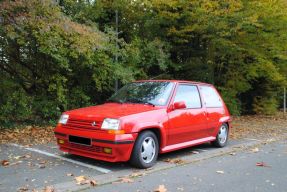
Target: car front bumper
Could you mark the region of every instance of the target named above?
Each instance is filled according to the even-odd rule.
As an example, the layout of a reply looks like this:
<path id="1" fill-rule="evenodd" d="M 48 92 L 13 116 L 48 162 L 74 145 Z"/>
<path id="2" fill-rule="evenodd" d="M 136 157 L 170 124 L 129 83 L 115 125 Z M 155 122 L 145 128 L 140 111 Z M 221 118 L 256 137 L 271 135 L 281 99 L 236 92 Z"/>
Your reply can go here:
<path id="1" fill-rule="evenodd" d="M 124 162 L 129 160 L 133 147 L 135 141 L 138 133 L 126 134 L 120 134 L 118 135 L 114 134 L 110 134 L 103 130 L 84 130 L 70 129 L 64 128 L 60 126 L 57 126 L 54 131 L 57 142 L 61 151 L 77 155 L 105 161 L 112 162 Z M 75 143 L 69 141 L 69 136 L 75 136 L 79 137 L 88 138 L 91 140 L 91 145 L 86 145 Z"/>

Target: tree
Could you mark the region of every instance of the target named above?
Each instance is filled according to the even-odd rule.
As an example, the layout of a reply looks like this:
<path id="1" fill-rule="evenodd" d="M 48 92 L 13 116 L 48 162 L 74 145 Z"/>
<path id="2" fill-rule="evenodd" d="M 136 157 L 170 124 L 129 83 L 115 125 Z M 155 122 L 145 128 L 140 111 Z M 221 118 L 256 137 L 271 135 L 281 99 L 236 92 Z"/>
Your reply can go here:
<path id="1" fill-rule="evenodd" d="M 4 105 L 0 107 L 1 116 L 0 121 L 12 120 L 15 116 L 22 121 L 30 120 L 37 116 L 39 120 L 55 118 L 64 110 L 102 102 L 107 97 L 112 94 L 116 78 L 123 84 L 136 79 L 164 78 L 202 81 L 216 84 L 233 114 L 248 113 L 262 113 L 273 114 L 278 108 L 279 96 L 279 90 L 287 84 L 287 30 L 286 26 L 287 18 L 287 10 L 286 1 L 280 0 L 273 1 L 263 0 L 248 1 L 222 0 L 211 1 L 207 0 L 146 0 L 140 1 L 118 0 L 114 1 L 104 0 L 91 1 L 83 0 L 75 1 L 71 0 L 45 1 L 27 0 L 11 1 L 5 0 L 0 3 L 1 12 L 0 45 L 0 102 Z M 119 39 L 115 31 L 115 10 L 119 12 Z M 116 63 L 115 54 L 119 58 Z"/>
<path id="2" fill-rule="evenodd" d="M 21 0 L 16 2 L 5 1 L 0 4 L 1 14 L 3 21 L 0 33 L 1 41 L 0 53 L 1 57 L 0 62 L 1 74 L 5 74 L 5 83 L 14 85 L 6 90 L 1 85 L 1 98 L 3 119 L 10 119 L 5 117 L 5 112 L 9 107 L 9 115 L 16 116 L 12 112 L 17 114 L 17 107 L 12 103 L 18 103 L 18 99 L 25 101 L 26 108 L 30 110 L 33 115 L 48 119 L 57 117 L 61 111 L 90 104 L 92 102 L 100 102 L 103 95 L 97 96 L 97 93 L 102 93 L 112 90 L 114 79 L 117 78 L 124 82 L 133 79 L 132 73 L 120 63 L 114 64 L 113 57 L 115 53 L 115 44 L 110 42 L 115 39 L 112 33 L 106 34 L 98 31 L 96 27 L 83 25 L 72 21 L 67 17 L 63 15 L 60 8 L 53 1 Z M 12 98 L 6 97 L 15 93 L 20 92 L 23 98 Z M 114 73 L 114 71 L 121 71 L 121 73 Z"/>

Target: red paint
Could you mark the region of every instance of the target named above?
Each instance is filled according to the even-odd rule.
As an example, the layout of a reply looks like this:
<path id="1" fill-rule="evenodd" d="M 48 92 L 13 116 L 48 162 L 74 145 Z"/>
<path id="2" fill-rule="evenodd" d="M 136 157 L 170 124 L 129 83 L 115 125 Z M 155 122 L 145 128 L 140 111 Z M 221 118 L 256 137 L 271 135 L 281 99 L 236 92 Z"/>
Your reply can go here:
<path id="1" fill-rule="evenodd" d="M 206 99 L 202 90 L 202 86 L 208 86 L 217 92 L 213 86 L 205 83 L 171 80 L 153 80 L 151 81 L 173 82 L 174 86 L 166 106 L 154 106 L 145 104 L 119 103 L 108 103 L 101 105 L 72 110 L 64 113 L 69 115 L 69 119 L 66 125 L 58 124 L 55 129 L 55 136 L 59 139 L 65 140 L 65 144 L 59 144 L 61 150 L 69 153 L 101 160 L 113 162 L 124 161 L 128 161 L 130 157 L 133 147 L 138 135 L 142 131 L 149 129 L 157 130 L 160 138 L 160 153 L 167 152 L 215 140 L 219 127 L 223 123 L 228 123 L 230 128 L 230 115 L 223 101 L 219 95 L 222 103 L 222 107 L 206 107 Z M 178 102 L 174 103 L 174 99 L 177 92 L 178 86 L 183 84 L 196 86 L 199 91 L 202 106 L 198 108 L 186 108 L 186 103 L 182 102 Z M 106 130 L 101 130 L 101 124 L 105 118 L 114 118 L 120 120 L 120 129 L 124 130 L 125 134 L 111 134 Z M 92 140 L 91 146 L 82 145 L 70 143 L 68 139 L 69 135 L 87 138 Z M 103 147 L 107 147 L 112 148 L 112 154 L 106 154 L 102 152 Z"/>

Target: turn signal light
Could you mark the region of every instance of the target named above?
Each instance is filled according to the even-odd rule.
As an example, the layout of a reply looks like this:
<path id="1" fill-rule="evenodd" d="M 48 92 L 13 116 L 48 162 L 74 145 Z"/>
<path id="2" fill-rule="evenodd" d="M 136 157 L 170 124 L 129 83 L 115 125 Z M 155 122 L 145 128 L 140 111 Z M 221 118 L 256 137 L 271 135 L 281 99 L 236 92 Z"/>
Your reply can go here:
<path id="1" fill-rule="evenodd" d="M 104 147 L 103 150 L 103 152 L 108 154 L 112 154 L 112 149 L 110 148 Z"/>
<path id="2" fill-rule="evenodd" d="M 64 140 L 60 139 L 58 139 L 58 143 L 60 144 L 64 144 L 66 142 Z"/>
<path id="3" fill-rule="evenodd" d="M 108 130 L 109 135 L 110 134 L 114 134 L 118 135 L 121 134 L 125 134 L 125 130 Z"/>

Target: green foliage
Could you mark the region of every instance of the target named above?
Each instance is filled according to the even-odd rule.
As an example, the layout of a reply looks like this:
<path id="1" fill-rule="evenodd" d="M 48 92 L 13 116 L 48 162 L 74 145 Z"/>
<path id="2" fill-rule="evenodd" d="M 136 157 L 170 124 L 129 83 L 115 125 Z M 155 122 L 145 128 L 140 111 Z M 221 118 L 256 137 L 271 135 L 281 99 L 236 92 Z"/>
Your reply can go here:
<path id="1" fill-rule="evenodd" d="M 0 2 L 0 102 L 1 124 L 8 124 L 12 122 L 54 122 L 62 111 L 103 102 L 113 91 L 114 83 L 117 79 L 122 84 L 138 79 L 152 79 L 166 78 L 202 81 L 216 84 L 233 114 L 248 113 L 260 113 L 273 114 L 278 108 L 278 104 L 283 87 L 287 85 L 287 27 L 287 2 L 282 0 L 271 1 L 265 0 L 246 1 L 224 0 L 185 0 L 181 1 L 173 0 L 130 1 L 126 0 L 109 1 L 105 0 L 89 1 L 75 1 L 71 0 L 49 1 L 25 0 L 11 1 L 5 0 Z M 119 39 L 115 31 L 115 13 L 117 9 L 119 17 Z M 118 60 L 114 60 L 117 54 Z"/>
<path id="2" fill-rule="evenodd" d="M 240 115 L 241 113 L 241 104 L 240 100 L 236 97 L 236 94 L 237 92 L 231 89 L 232 90 L 228 90 L 227 88 L 222 87 L 218 87 L 218 91 L 219 91 L 225 103 L 228 108 L 230 113 L 234 115 Z"/>
<path id="3" fill-rule="evenodd" d="M 254 98 L 253 106 L 253 111 L 258 114 L 262 114 L 271 115 L 276 113 L 277 111 L 278 104 L 278 100 L 275 98 L 267 98 L 258 96 Z"/>
<path id="4" fill-rule="evenodd" d="M 20 91 L 16 91 L 12 93 L 10 94 L 12 95 L 7 96 L 0 108 L 1 117 L 0 118 L 0 123 L 5 125 L 9 125 L 11 124 L 11 120 L 15 121 L 19 121 L 22 122 L 32 117 L 32 102 L 31 98 L 27 96 L 24 92 Z"/>

